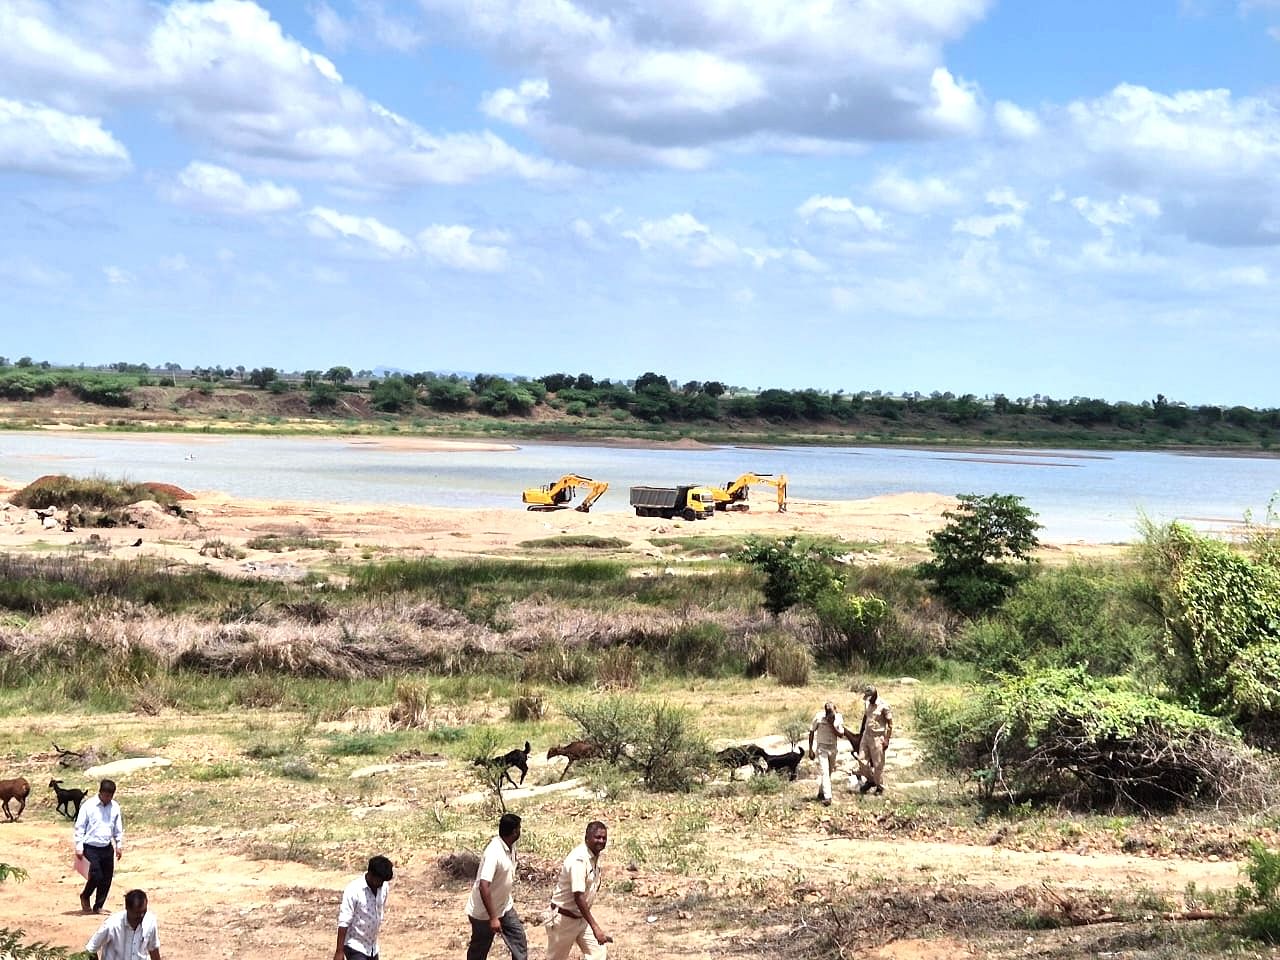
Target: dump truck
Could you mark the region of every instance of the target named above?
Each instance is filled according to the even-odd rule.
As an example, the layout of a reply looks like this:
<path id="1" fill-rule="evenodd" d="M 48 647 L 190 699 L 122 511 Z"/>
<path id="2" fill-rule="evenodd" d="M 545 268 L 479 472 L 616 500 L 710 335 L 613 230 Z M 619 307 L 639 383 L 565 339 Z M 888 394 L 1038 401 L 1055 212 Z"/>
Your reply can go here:
<path id="1" fill-rule="evenodd" d="M 608 483 L 604 481 L 595 481 L 591 478 L 573 474 L 563 476 L 554 482 L 537 487 L 525 489 L 522 494 L 522 500 L 530 511 L 546 511 L 566 508 L 580 487 L 588 492 L 583 500 L 574 509 L 580 512 L 588 512 L 597 499 L 607 491 Z"/>
<path id="2" fill-rule="evenodd" d="M 687 520 L 711 518 L 715 510 L 715 498 L 710 488 L 703 485 L 687 484 L 670 487 L 644 486 L 634 486 L 630 488 L 630 503 L 635 509 L 637 516 L 671 518 L 679 516 Z"/>
<path id="3" fill-rule="evenodd" d="M 787 512 L 787 478 L 784 474 L 776 476 L 770 474 L 744 473 L 735 480 L 730 481 L 722 487 L 711 487 L 717 510 L 745 511 L 749 509 L 748 494 L 750 486 L 756 484 L 776 487 L 778 512 Z"/>

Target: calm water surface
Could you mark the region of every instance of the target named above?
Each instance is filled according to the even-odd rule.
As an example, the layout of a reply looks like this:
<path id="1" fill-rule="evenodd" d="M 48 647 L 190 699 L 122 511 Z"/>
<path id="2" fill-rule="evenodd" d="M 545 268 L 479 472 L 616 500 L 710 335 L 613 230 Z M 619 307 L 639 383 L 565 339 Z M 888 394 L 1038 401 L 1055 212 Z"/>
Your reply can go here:
<path id="1" fill-rule="evenodd" d="M 520 491 L 571 471 L 608 481 L 612 487 L 592 511 L 626 511 L 630 484 L 723 483 L 746 471 L 788 474 L 792 500 L 853 499 L 898 492 L 1010 493 L 1022 496 L 1044 524 L 1043 538 L 1056 541 L 1122 542 L 1136 539 L 1135 524 L 1142 513 L 1157 521 L 1180 518 L 1209 529 L 1240 521 L 1247 509 L 1261 519 L 1271 497 L 1280 490 L 1280 459 L 1190 456 L 1165 453 L 1054 451 L 938 451 L 921 449 L 840 447 L 719 448 L 698 450 L 649 450 L 529 443 L 507 452 L 387 450 L 336 438 L 177 437 L 163 441 L 117 436 L 0 432 L 0 476 L 22 483 L 51 472 L 170 482 L 194 490 L 217 490 L 241 497 L 363 503 L 521 509 Z M 771 488 L 754 489 L 755 509 L 769 509 Z"/>

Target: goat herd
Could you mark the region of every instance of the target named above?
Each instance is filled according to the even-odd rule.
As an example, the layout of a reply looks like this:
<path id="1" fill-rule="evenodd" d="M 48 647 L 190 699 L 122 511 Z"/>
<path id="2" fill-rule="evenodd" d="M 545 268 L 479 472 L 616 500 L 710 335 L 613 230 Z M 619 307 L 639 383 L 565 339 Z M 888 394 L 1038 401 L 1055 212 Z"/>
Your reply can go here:
<path id="1" fill-rule="evenodd" d="M 717 761 L 732 770 L 731 778 L 739 768 L 751 767 L 759 772 L 788 772 L 790 781 L 796 780 L 798 766 L 805 753 L 797 744 L 783 754 L 770 754 L 755 743 L 726 747 L 715 754 Z M 528 760 L 532 744 L 526 740 L 523 749 L 514 749 L 500 756 L 489 758 L 477 758 L 473 763 L 490 771 L 495 779 L 495 785 L 500 787 L 504 780 L 514 787 L 522 785 L 528 771 Z M 598 744 L 587 740 L 577 740 L 550 748 L 547 754 L 548 761 L 564 756 L 568 761 L 559 778 L 562 782 L 575 762 L 599 758 L 603 754 Z M 511 777 L 511 769 L 517 769 L 521 775 L 518 782 Z"/>
<path id="2" fill-rule="evenodd" d="M 31 790 L 30 783 L 25 778 L 19 777 L 14 779 L 0 780 L 0 806 L 9 822 L 16 821 L 21 817 Z M 57 811 L 73 821 L 78 815 L 81 804 L 89 792 L 76 788 L 63 788 L 59 779 L 50 780 L 49 787 L 55 792 Z M 11 811 L 10 804 L 12 800 L 17 800 L 18 806 L 16 814 Z"/>

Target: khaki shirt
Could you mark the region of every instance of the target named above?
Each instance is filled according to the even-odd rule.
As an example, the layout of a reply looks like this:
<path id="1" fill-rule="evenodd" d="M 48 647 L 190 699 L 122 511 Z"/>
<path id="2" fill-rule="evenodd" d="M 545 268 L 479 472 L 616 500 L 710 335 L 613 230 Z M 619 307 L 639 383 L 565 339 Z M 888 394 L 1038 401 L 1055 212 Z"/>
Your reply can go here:
<path id="1" fill-rule="evenodd" d="M 833 719 L 829 722 L 824 711 L 820 711 L 814 715 L 809 732 L 815 734 L 815 746 L 817 750 L 828 751 L 835 751 L 838 747 L 839 741 L 844 735 L 844 724 L 842 715 L 838 710 L 834 714 Z"/>
<path id="2" fill-rule="evenodd" d="M 583 893 L 588 907 L 592 905 L 599 889 L 601 879 L 597 856 L 593 856 L 584 842 L 575 848 L 566 858 L 562 865 L 551 900 L 552 904 L 576 914 L 578 908 L 573 893 Z"/>
<path id="3" fill-rule="evenodd" d="M 513 888 L 517 878 L 517 859 L 514 849 L 506 844 L 500 836 L 494 836 L 486 847 L 483 853 L 467 904 L 467 915 L 478 920 L 489 920 L 489 914 L 480 895 L 479 884 L 481 880 L 490 882 L 490 897 L 500 918 L 514 908 Z"/>
<path id="4" fill-rule="evenodd" d="M 890 706 L 884 699 L 878 699 L 875 703 L 867 702 L 864 707 L 865 731 L 877 737 L 882 737 L 889 732 L 889 727 L 893 720 Z"/>

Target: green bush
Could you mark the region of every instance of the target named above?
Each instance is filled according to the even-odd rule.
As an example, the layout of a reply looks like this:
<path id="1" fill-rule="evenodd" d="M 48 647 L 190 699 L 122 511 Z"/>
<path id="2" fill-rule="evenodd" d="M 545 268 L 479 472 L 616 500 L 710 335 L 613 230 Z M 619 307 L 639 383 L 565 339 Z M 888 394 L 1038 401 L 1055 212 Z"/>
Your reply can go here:
<path id="1" fill-rule="evenodd" d="M 822 595 L 812 604 L 819 626 L 819 653 L 844 665 L 850 665 L 859 660 L 874 664 L 879 662 L 885 627 L 890 617 L 889 605 L 877 596 L 865 594 L 850 595 L 832 591 Z"/>
<path id="2" fill-rule="evenodd" d="M 719 675 L 729 663 L 728 635 L 725 629 L 717 623 L 706 621 L 698 621 L 682 624 L 669 639 L 664 662 L 683 673 L 709 677 Z"/>
<path id="3" fill-rule="evenodd" d="M 1241 903 L 1255 907 L 1244 916 L 1243 930 L 1250 938 L 1270 943 L 1280 943 L 1280 851 L 1270 851 L 1261 842 L 1254 840 L 1249 843 L 1248 862 L 1244 869 L 1250 882 L 1250 888 L 1241 888 L 1239 892 Z"/>
<path id="4" fill-rule="evenodd" d="M 990 673 L 1024 672 L 1050 666 L 1084 666 L 1093 675 L 1117 675 L 1151 661 L 1158 647 L 1158 634 L 1133 605 L 1131 588 L 1121 571 L 1113 567 L 1089 567 L 1077 564 L 1064 569 L 1042 571 L 1019 584 L 1004 605 L 991 618 L 969 622 L 962 628 L 951 650 L 954 656 Z"/>
<path id="5" fill-rule="evenodd" d="M 972 691 L 960 702 L 921 700 L 913 704 L 918 734 L 928 759 L 948 770 L 974 778 L 984 799 L 1064 798 L 1092 807 L 1122 806 L 1145 810 L 1228 800 L 1239 803 L 1262 803 L 1271 791 L 1269 771 L 1213 719 L 1133 690 L 1122 680 L 1095 678 L 1082 669 L 1054 669 L 1020 677 L 1007 677 Z"/>
<path id="6" fill-rule="evenodd" d="M 917 566 L 918 575 L 932 583 L 932 589 L 955 609 L 968 616 L 975 616 L 998 607 L 1027 571 L 1031 553 L 1038 545 L 1036 532 L 1040 527 L 1033 512 L 1016 495 L 993 495 L 959 494 L 957 508 L 942 513 L 948 522 L 943 528 L 930 534 L 928 544 L 934 559 Z"/>
<path id="7" fill-rule="evenodd" d="M 711 750 L 705 738 L 695 730 L 693 716 L 689 711 L 664 704 L 646 706 L 640 724 L 632 740 L 629 761 L 637 771 L 646 787 L 657 792 L 687 792 L 693 785 L 698 774 L 707 770 L 711 761 Z"/>
<path id="8" fill-rule="evenodd" d="M 842 590 L 843 583 L 830 566 L 831 550 L 824 546 L 800 542 L 796 536 L 774 540 L 750 537 L 734 558 L 754 567 L 764 575 L 763 592 L 765 609 L 776 615 L 798 604 L 814 602 L 823 595 Z"/>
<path id="9" fill-rule="evenodd" d="M 573 739 L 582 739 L 596 745 L 599 750 L 601 759 L 607 763 L 618 764 L 626 753 L 627 745 L 641 729 L 644 718 L 644 706 L 628 696 L 608 695 L 563 705 L 562 712 L 579 727 L 579 735 Z"/>
<path id="10" fill-rule="evenodd" d="M 813 664 L 812 653 L 804 643 L 790 636 L 771 634 L 759 639 L 747 668 L 748 675 L 768 675 L 778 683 L 787 686 L 807 686 L 810 680 Z"/>

